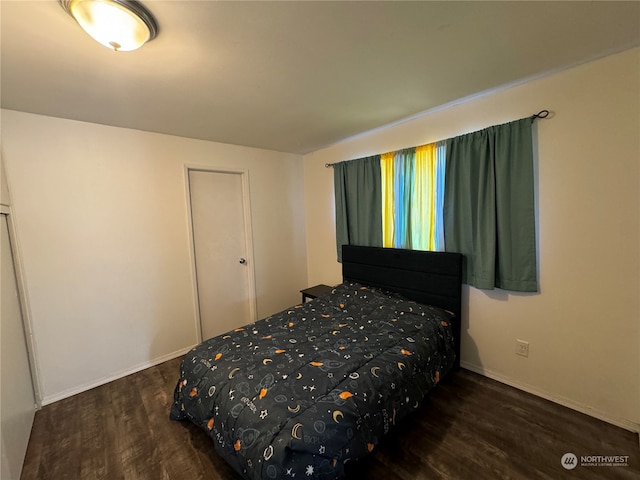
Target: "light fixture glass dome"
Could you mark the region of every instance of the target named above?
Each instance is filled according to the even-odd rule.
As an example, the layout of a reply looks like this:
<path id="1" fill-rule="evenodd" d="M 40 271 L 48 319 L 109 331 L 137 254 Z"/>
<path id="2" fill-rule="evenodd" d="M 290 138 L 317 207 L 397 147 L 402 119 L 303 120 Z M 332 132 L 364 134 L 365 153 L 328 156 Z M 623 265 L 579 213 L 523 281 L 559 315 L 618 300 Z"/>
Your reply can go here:
<path id="1" fill-rule="evenodd" d="M 103 45 L 117 51 L 128 51 L 135 50 L 156 36 L 157 30 L 157 25 L 151 14 L 137 1 L 117 0 L 58 0 L 64 9 L 69 12 L 80 25 L 90 36 Z"/>

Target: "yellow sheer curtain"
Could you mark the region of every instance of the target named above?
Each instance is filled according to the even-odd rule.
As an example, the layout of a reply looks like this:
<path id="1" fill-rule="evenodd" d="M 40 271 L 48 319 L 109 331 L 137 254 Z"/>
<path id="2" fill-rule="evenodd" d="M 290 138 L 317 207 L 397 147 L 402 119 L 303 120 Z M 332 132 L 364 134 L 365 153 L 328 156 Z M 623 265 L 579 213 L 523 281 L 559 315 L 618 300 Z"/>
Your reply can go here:
<path id="1" fill-rule="evenodd" d="M 381 155 L 380 161 L 382 186 L 382 216 L 383 238 L 383 246 L 389 248 L 394 247 L 394 213 L 395 209 L 394 188 L 394 152 L 390 152 Z"/>
<path id="2" fill-rule="evenodd" d="M 412 201 L 411 221 L 412 227 L 411 233 L 412 237 L 411 244 L 413 249 L 422 250 L 437 250 L 437 245 L 435 234 L 436 219 L 435 200 L 436 156 L 436 143 L 416 147 L 416 152 L 414 186 Z"/>

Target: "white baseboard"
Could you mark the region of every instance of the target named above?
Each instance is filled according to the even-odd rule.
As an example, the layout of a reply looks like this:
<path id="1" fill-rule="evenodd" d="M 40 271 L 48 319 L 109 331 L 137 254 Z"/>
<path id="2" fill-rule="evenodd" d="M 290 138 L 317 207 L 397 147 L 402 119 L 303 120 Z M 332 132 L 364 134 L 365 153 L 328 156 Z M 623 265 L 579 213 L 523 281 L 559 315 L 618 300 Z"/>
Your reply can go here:
<path id="1" fill-rule="evenodd" d="M 178 357 L 184 355 L 194 347 L 190 346 L 143 363 L 129 369 L 124 370 L 90 383 L 66 390 L 56 394 L 44 397 L 42 400 L 42 406 L 47 405 L 83 392 L 140 371 Z M 176 382 L 178 373 L 176 371 Z"/>
<path id="2" fill-rule="evenodd" d="M 574 401 L 560 396 L 550 394 L 533 386 L 516 382 L 500 374 L 461 360 L 461 367 L 510 386 L 545 399 L 574 410 L 638 434 L 640 435 L 640 424 L 626 419 L 617 418 L 586 405 Z"/>

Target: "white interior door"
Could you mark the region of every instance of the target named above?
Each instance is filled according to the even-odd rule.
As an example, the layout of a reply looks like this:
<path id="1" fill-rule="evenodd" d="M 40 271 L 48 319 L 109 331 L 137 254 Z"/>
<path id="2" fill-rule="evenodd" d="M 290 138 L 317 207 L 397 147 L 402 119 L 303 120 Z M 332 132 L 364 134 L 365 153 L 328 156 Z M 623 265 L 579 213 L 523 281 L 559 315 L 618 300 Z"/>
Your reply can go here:
<path id="1" fill-rule="evenodd" d="M 189 169 L 188 173 L 199 313 L 202 339 L 207 339 L 251 322 L 255 320 L 255 294 L 252 259 L 250 244 L 250 229 L 248 209 L 248 194 L 242 173 L 198 170 Z"/>
<path id="2" fill-rule="evenodd" d="M 2 447 L 2 479 L 18 479 L 20 476 L 36 409 L 36 404 L 20 302 L 15 269 L 6 214 L 1 214 L 0 219 L 1 235 L 0 239 L 1 255 L 1 287 L 0 364 L 0 432 Z"/>

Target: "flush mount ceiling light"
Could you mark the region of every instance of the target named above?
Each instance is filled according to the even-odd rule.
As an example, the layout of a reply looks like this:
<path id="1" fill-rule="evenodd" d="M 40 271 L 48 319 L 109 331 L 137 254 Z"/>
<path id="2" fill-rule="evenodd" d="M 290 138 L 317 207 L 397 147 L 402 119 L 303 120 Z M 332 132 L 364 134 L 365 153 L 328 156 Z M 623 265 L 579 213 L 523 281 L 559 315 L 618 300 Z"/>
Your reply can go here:
<path id="1" fill-rule="evenodd" d="M 157 25 L 151 13 L 142 6 L 139 2 L 131 0 L 59 0 L 60 5 L 68 12 L 89 35 L 104 46 L 117 51 L 130 51 L 138 48 L 148 41 L 153 39 L 157 33 Z"/>

